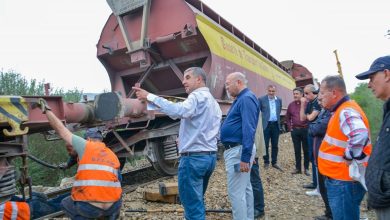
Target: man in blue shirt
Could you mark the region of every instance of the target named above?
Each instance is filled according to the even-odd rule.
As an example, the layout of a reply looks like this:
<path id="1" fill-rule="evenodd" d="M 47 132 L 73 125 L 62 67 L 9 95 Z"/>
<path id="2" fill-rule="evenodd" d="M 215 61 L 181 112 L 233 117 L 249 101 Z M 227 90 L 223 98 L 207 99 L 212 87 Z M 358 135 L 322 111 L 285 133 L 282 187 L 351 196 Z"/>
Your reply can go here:
<path id="1" fill-rule="evenodd" d="M 174 119 L 181 118 L 179 134 L 179 146 L 180 160 L 178 174 L 178 179 L 179 195 L 185 211 L 185 218 L 188 220 L 201 220 L 205 218 L 204 194 L 207 188 L 208 182 L 216 164 L 217 138 L 219 131 L 222 114 L 219 104 L 215 100 L 206 86 L 206 74 L 202 68 L 196 67 L 187 69 L 184 73 L 183 84 L 188 97 L 184 102 L 174 103 L 150 93 L 140 88 L 134 87 L 138 99 L 149 102 L 159 108 L 159 111 L 166 114 Z"/>
<path id="2" fill-rule="evenodd" d="M 250 175 L 251 163 L 254 159 L 256 151 L 254 144 L 255 134 L 258 120 L 259 106 L 257 98 L 247 87 L 247 81 L 243 73 L 235 72 L 228 75 L 225 82 L 226 89 L 230 96 L 235 99 L 221 128 L 221 141 L 225 148 L 224 156 L 227 175 L 228 194 L 232 205 L 233 219 L 239 220 L 254 219 L 253 200 L 253 194 L 250 179 Z"/>

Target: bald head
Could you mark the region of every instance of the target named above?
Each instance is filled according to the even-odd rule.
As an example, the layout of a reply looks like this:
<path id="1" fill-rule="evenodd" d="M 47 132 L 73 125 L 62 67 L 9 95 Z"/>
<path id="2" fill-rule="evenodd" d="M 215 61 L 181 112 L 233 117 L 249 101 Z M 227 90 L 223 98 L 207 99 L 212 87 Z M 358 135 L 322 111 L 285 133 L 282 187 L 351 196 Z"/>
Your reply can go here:
<path id="1" fill-rule="evenodd" d="M 248 82 L 244 74 L 239 72 L 234 72 L 230 74 L 229 74 L 226 79 L 225 84 L 227 92 L 233 97 L 237 97 L 240 92 L 247 87 L 247 82 Z"/>
<path id="2" fill-rule="evenodd" d="M 239 72 L 234 72 L 230 74 L 229 73 L 228 77 L 232 77 L 230 78 L 237 81 L 238 80 L 242 82 L 242 84 L 244 84 L 246 88 L 247 84 L 247 82 L 248 82 L 245 75 L 243 73 Z"/>

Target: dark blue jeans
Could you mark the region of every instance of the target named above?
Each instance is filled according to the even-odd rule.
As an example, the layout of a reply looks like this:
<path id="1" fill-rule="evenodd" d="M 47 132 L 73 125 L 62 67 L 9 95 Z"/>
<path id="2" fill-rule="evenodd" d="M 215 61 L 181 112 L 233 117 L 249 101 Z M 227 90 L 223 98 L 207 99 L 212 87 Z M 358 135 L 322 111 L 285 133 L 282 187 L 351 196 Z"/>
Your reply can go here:
<path id="1" fill-rule="evenodd" d="M 200 220 L 205 219 L 205 215 L 204 194 L 206 192 L 210 176 L 211 176 L 215 168 L 216 162 L 216 153 L 211 155 L 204 155 L 182 156 L 180 160 L 178 172 L 178 182 L 179 194 L 181 202 L 184 208 L 185 214 L 185 218 L 188 220 Z"/>
<path id="2" fill-rule="evenodd" d="M 261 213 L 264 212 L 264 195 L 262 183 L 260 175 L 258 162 L 258 158 L 255 158 L 255 164 L 254 162 L 251 169 L 250 178 L 253 192 L 254 200 L 254 210 L 255 210 Z"/>
<path id="3" fill-rule="evenodd" d="M 61 205 L 63 210 L 66 214 L 68 216 L 73 220 L 92 219 L 100 218 L 103 217 L 106 219 L 113 220 L 117 218 L 119 216 L 120 210 L 122 203 L 122 199 L 116 202 L 108 209 L 107 210 L 101 209 L 92 205 L 87 202 L 73 201 L 71 197 L 69 196 L 62 200 Z"/>
<path id="4" fill-rule="evenodd" d="M 268 124 L 263 133 L 264 133 L 265 147 L 266 151 L 266 155 L 264 156 L 263 157 L 265 165 L 270 163 L 269 158 L 269 143 L 271 139 L 272 151 L 272 155 L 271 157 L 272 161 L 272 165 L 276 164 L 277 162 L 278 148 L 279 132 L 279 127 L 278 122 L 268 122 Z"/>
<path id="5" fill-rule="evenodd" d="M 332 214 L 334 220 L 360 220 L 360 204 L 363 198 L 365 193 L 365 189 L 361 185 L 359 182 L 343 181 L 326 178 L 325 182 L 327 190 L 328 199 Z"/>
<path id="6" fill-rule="evenodd" d="M 313 149 L 314 151 L 313 141 L 313 137 L 310 135 L 308 135 L 308 148 L 309 158 L 312 165 L 312 182 L 315 187 L 317 187 L 317 167 L 314 160 L 314 156 Z"/>

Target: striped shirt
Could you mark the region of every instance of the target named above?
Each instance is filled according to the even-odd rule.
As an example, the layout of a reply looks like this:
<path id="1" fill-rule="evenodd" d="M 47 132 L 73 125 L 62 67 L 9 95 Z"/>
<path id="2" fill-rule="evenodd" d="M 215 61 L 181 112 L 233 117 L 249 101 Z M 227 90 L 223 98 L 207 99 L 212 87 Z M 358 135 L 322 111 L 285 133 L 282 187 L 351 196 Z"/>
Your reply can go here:
<path id="1" fill-rule="evenodd" d="M 364 147 L 370 141 L 368 128 L 364 124 L 362 117 L 359 113 L 351 108 L 346 108 L 341 111 L 339 119 L 341 131 L 348 137 L 348 144 L 345 151 L 345 155 L 348 159 L 352 159 L 352 158 L 361 156 Z M 337 103 L 331 111 L 334 113 L 338 106 L 344 102 L 350 100 L 349 96 L 345 96 L 344 98 Z"/>

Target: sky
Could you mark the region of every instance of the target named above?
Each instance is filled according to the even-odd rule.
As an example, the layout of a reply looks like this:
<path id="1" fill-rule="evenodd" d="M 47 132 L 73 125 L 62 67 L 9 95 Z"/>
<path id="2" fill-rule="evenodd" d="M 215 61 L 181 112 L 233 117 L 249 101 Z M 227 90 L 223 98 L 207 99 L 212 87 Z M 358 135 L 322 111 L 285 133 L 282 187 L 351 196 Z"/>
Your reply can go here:
<path id="1" fill-rule="evenodd" d="M 336 60 L 333 51 L 337 49 L 348 91 L 352 92 L 359 82 L 354 76 L 359 73 L 367 70 L 376 57 L 390 55 L 390 36 L 385 36 L 390 28 L 390 0 L 332 0 L 324 1 L 302 0 L 275 0 L 271 1 L 259 0 L 203 0 L 206 4 L 240 30 L 279 61 L 290 60 L 305 66 L 320 80 L 327 75 L 337 74 Z M 12 70 L 19 73 L 28 79 L 35 79 L 49 83 L 54 88 L 72 89 L 76 88 L 85 92 L 101 92 L 110 90 L 110 83 L 105 69 L 96 57 L 96 46 L 103 28 L 111 12 L 107 3 L 103 0 L 62 1 L 56 0 L 37 0 L 33 1 L 11 0 L 0 0 L 0 70 L 5 71 Z"/>

